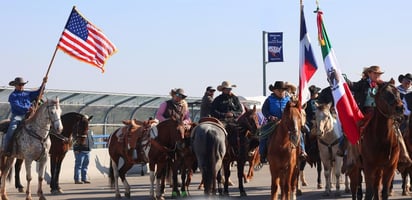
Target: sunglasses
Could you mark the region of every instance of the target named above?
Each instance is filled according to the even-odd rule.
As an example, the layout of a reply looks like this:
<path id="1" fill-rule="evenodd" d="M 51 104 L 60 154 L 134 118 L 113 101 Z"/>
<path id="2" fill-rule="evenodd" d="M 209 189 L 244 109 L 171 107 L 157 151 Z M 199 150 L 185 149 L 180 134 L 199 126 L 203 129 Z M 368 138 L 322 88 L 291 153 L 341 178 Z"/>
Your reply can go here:
<path id="1" fill-rule="evenodd" d="M 184 99 L 187 97 L 180 94 L 176 93 L 176 96 L 181 98 Z"/>
<path id="2" fill-rule="evenodd" d="M 21 84 L 23 83 L 19 84 L 16 85 L 20 86 L 24 86 L 26 84 Z"/>

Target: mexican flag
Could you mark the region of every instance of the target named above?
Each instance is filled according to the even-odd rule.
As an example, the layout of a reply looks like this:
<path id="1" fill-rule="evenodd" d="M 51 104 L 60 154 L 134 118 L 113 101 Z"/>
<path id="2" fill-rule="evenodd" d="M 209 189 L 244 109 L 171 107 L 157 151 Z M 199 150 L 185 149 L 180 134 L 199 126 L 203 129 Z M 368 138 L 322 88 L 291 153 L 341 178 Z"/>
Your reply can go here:
<path id="1" fill-rule="evenodd" d="M 352 95 L 347 83 L 346 83 L 338 66 L 338 63 L 334 51 L 327 35 L 322 16 L 323 12 L 319 10 L 317 14 L 318 36 L 321 47 L 322 54 L 324 62 L 325 69 L 330 86 L 332 90 L 335 106 L 338 116 L 343 128 L 344 133 L 349 141 L 353 144 L 359 140 L 360 136 L 359 130 L 357 126 L 358 122 L 363 119 L 364 116 L 358 107 Z"/>

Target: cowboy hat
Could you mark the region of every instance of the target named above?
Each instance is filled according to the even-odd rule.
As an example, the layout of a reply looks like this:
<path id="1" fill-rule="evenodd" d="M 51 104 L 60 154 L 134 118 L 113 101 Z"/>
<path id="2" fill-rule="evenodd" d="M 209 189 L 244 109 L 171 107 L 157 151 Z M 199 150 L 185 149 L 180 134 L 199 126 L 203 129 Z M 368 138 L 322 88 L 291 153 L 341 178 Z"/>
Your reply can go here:
<path id="1" fill-rule="evenodd" d="M 368 72 L 373 72 L 378 74 L 382 74 L 385 72 L 381 71 L 381 70 L 379 66 L 371 66 L 368 68 Z"/>
<path id="2" fill-rule="evenodd" d="M 309 88 L 310 93 L 312 94 L 316 94 L 320 92 L 321 90 L 321 88 L 314 86 L 316 85 L 311 85 Z"/>
<path id="3" fill-rule="evenodd" d="M 412 75 L 410 73 L 406 73 L 408 74 L 402 75 L 403 74 L 399 75 L 398 80 L 401 84 L 403 80 L 404 79 L 408 79 L 406 80 L 412 81 Z"/>
<path id="4" fill-rule="evenodd" d="M 276 89 L 280 89 L 287 90 L 288 88 L 285 83 L 286 82 L 281 81 L 277 81 L 272 85 L 271 83 L 269 86 L 269 90 L 272 91 Z"/>
<path id="5" fill-rule="evenodd" d="M 217 90 L 212 87 L 212 86 L 208 86 L 206 89 L 206 91 L 210 91 L 213 92 Z"/>
<path id="6" fill-rule="evenodd" d="M 223 81 L 221 85 L 217 86 L 217 90 L 219 91 L 223 91 L 222 90 L 227 88 L 228 89 L 232 89 L 232 88 L 237 86 L 235 85 L 230 84 L 230 82 L 228 81 Z"/>
<path id="7" fill-rule="evenodd" d="M 27 81 L 23 81 L 25 80 L 21 77 L 16 77 L 14 80 L 9 82 L 10 87 L 11 86 L 14 86 L 22 84 L 24 85 L 25 84 L 29 82 Z"/>
<path id="8" fill-rule="evenodd" d="M 175 88 L 171 90 L 170 95 L 172 96 L 174 95 L 182 97 L 183 99 L 187 97 L 187 96 L 182 88 Z"/>

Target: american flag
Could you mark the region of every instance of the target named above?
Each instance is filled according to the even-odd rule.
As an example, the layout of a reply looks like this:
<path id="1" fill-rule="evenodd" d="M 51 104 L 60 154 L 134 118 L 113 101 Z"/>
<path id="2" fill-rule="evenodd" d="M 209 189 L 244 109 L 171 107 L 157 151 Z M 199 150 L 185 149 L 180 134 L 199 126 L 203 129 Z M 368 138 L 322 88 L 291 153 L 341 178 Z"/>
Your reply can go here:
<path id="1" fill-rule="evenodd" d="M 101 30 L 88 21 L 73 7 L 72 11 L 69 18 L 58 44 L 58 48 L 62 50 L 66 53 L 75 58 L 95 66 L 100 69 L 104 72 L 104 65 L 107 59 L 113 54 L 117 51 L 115 45 L 105 36 Z"/>

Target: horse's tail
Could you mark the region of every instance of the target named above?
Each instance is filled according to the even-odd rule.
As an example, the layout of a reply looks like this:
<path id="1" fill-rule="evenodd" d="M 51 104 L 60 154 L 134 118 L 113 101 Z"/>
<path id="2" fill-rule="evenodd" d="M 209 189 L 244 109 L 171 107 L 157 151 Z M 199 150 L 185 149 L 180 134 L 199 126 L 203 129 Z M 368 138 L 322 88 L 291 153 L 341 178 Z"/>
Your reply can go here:
<path id="1" fill-rule="evenodd" d="M 111 158 L 110 160 L 109 171 L 108 175 L 109 179 L 109 185 L 113 190 L 114 186 L 114 175 L 113 170 L 114 170 Z"/>
<path id="2" fill-rule="evenodd" d="M 216 173 L 216 165 L 215 167 L 216 159 L 216 143 L 215 138 L 213 138 L 208 132 L 208 136 L 206 138 L 206 145 L 207 147 L 211 147 L 212 150 L 210 155 L 204 157 L 205 161 L 204 159 L 205 166 L 201 166 L 203 172 L 202 173 L 202 177 L 204 181 L 204 189 L 206 193 L 210 193 L 212 190 L 214 178 Z"/>

